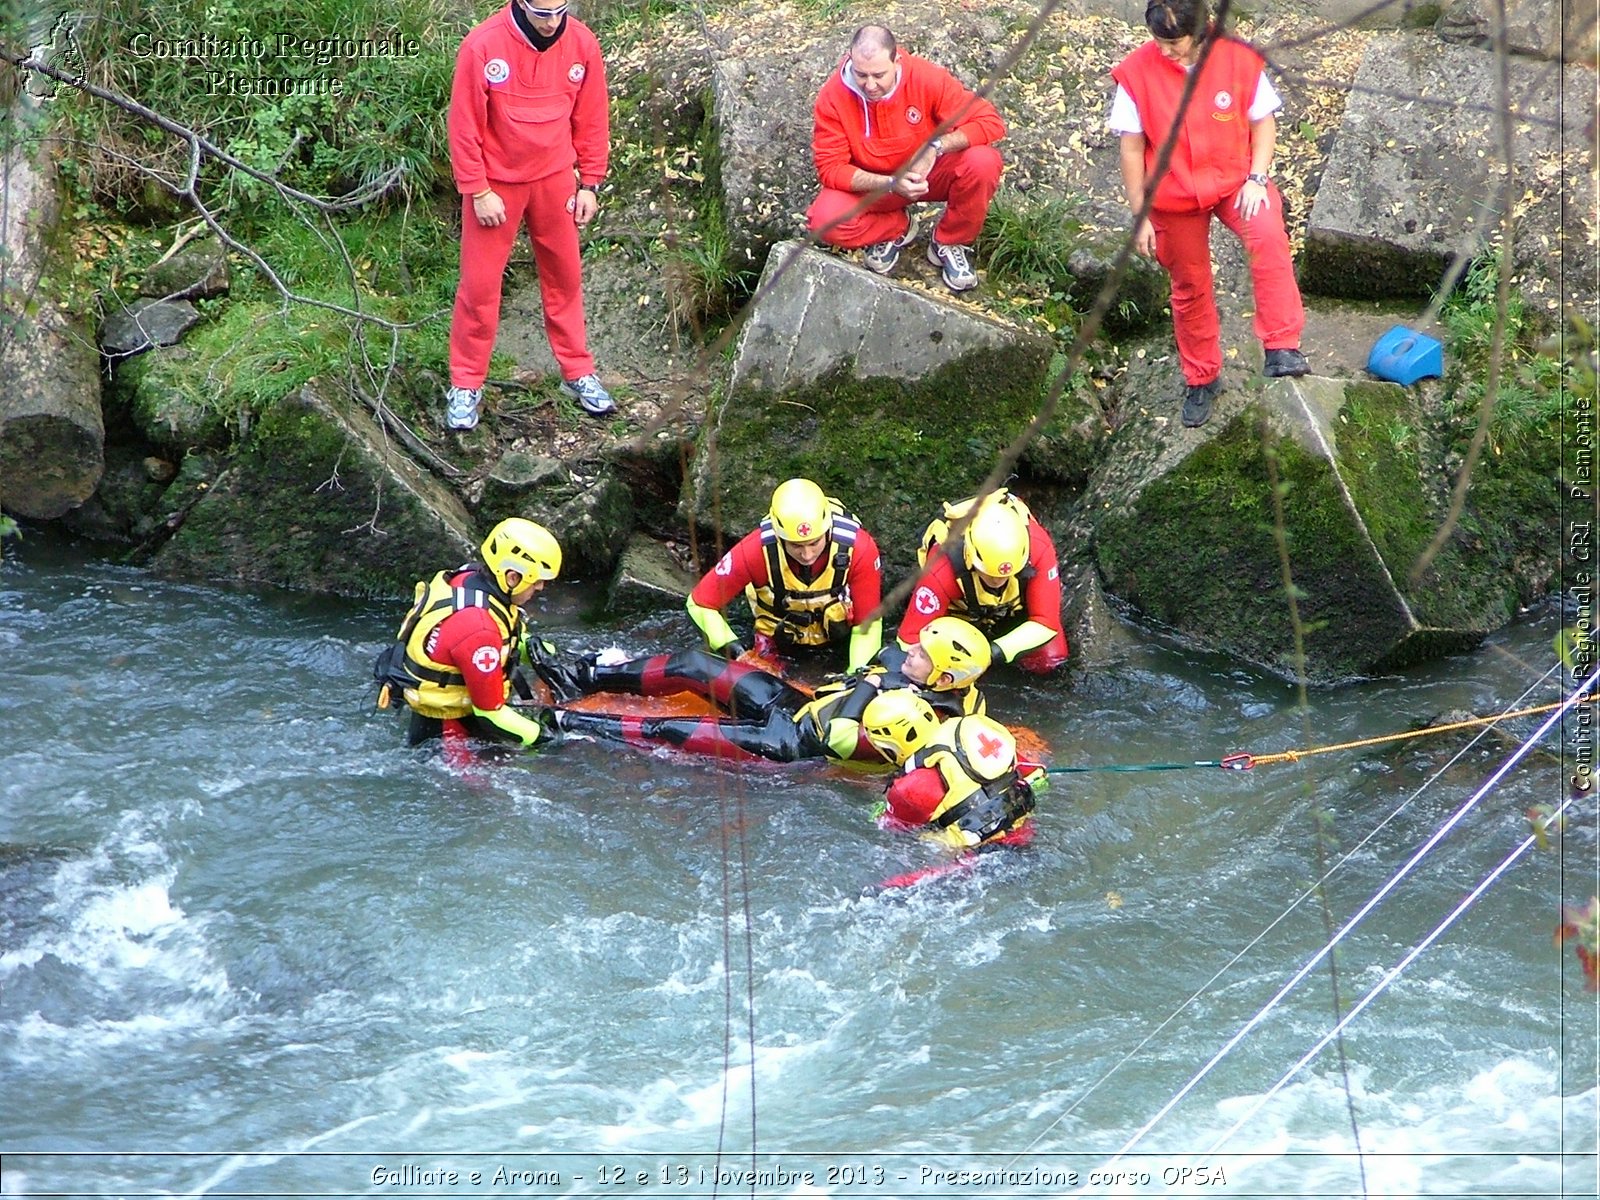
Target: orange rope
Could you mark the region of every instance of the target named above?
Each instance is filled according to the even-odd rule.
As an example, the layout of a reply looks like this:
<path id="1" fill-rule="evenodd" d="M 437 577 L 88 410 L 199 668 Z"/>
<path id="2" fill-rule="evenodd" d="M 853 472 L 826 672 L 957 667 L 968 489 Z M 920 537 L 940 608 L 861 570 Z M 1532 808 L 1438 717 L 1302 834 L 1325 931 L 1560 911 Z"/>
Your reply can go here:
<path id="1" fill-rule="evenodd" d="M 1478 717 L 1401 733 L 1378 736 L 1324 746 L 1251 756 L 1253 765 L 1264 765 L 1282 762 L 1294 762 L 1304 757 L 1409 739 L 1498 722 L 1503 720 L 1553 711 L 1561 706 L 1561 701 L 1485 717 Z M 1591 697 L 1586 703 L 1595 703 Z"/>

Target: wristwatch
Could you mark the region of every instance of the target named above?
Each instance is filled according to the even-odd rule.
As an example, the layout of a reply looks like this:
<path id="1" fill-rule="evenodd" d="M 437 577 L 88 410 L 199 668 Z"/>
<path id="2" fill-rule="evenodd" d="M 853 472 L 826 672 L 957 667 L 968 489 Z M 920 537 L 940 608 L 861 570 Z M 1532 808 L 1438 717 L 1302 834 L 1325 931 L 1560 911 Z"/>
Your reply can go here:
<path id="1" fill-rule="evenodd" d="M 934 151 L 936 158 L 942 156 L 943 152 L 943 141 L 942 137 L 934 137 L 929 144 L 930 148 Z"/>
<path id="2" fill-rule="evenodd" d="M 1261 173 L 1254 172 L 1247 174 L 1247 181 L 1256 183 L 1264 187 L 1268 186 L 1270 179 L 1268 175 Z"/>

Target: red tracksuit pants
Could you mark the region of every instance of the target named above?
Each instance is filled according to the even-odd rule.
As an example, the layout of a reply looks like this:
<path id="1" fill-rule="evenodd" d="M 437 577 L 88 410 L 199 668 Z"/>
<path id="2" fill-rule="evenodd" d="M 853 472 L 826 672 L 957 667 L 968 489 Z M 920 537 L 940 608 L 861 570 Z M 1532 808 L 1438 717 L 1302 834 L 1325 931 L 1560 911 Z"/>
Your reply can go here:
<path id="1" fill-rule="evenodd" d="M 1224 197 L 1213 209 L 1190 212 L 1151 211 L 1151 220 L 1156 238 L 1156 258 L 1171 276 L 1171 302 L 1175 338 L 1185 381 L 1193 386 L 1217 379 L 1223 365 L 1219 319 L 1215 304 L 1210 248 L 1210 227 L 1213 214 L 1239 237 L 1244 247 L 1252 276 L 1255 303 L 1254 332 L 1265 349 L 1298 349 L 1306 318 L 1295 276 L 1283 219 L 1282 198 L 1275 184 L 1269 184 L 1267 205 L 1247 222 L 1235 206 L 1235 194 Z"/>
<path id="2" fill-rule="evenodd" d="M 564 379 L 573 380 L 596 370 L 587 346 L 578 229 L 571 210 L 576 188 L 571 172 L 563 171 L 529 183 L 490 182 L 505 204 L 506 220 L 497 227 L 483 227 L 474 215 L 472 198 L 464 196 L 460 277 L 450 335 L 450 373 L 452 386 L 480 388 L 486 377 L 499 322 L 503 276 L 519 227 L 526 225 L 538 273 L 545 328 L 549 343 Z"/>
<path id="3" fill-rule="evenodd" d="M 937 157 L 928 178 L 929 189 L 922 201 L 946 201 L 946 209 L 934 232 L 934 239 L 942 244 L 972 246 L 981 230 L 992 198 L 998 187 L 1004 163 L 994 147 L 982 144 Z M 890 191 L 861 211 L 848 216 L 864 199 L 864 194 L 824 187 L 807 212 L 808 229 L 827 244 L 851 249 L 900 238 L 908 228 L 904 210 L 912 202 Z"/>

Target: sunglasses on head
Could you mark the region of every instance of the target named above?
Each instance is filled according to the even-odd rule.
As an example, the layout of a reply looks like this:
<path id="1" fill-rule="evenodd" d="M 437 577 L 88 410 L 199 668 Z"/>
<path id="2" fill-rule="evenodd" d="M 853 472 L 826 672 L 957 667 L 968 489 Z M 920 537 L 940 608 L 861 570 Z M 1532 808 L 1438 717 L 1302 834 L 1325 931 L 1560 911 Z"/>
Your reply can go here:
<path id="1" fill-rule="evenodd" d="M 538 20 L 554 20 L 566 14 L 569 5 L 563 4 L 556 7 L 548 8 L 533 7 L 524 0 L 519 0 L 524 12 L 531 18 Z"/>

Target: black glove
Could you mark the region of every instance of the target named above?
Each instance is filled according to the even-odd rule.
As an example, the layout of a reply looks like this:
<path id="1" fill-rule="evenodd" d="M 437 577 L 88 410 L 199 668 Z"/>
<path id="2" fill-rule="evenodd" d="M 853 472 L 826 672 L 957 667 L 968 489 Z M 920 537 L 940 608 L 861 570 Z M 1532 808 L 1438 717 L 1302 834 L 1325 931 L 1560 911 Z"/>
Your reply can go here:
<path id="1" fill-rule="evenodd" d="M 561 710 L 547 706 L 539 709 L 535 719 L 541 728 L 541 734 L 534 746 L 534 750 L 553 749 L 560 746 L 564 740 L 564 715 Z"/>
<path id="2" fill-rule="evenodd" d="M 721 647 L 717 652 L 730 661 L 737 660 L 748 651 L 742 642 L 734 640 Z"/>
<path id="3" fill-rule="evenodd" d="M 536 676 L 549 687 L 557 702 L 564 702 L 586 694 L 591 688 L 593 677 L 592 660 L 564 654 L 551 642 L 531 636 L 524 643 L 529 661 Z"/>

